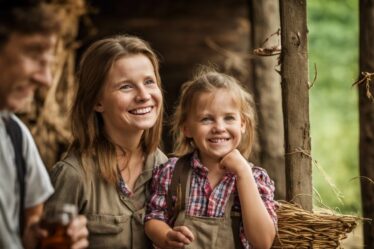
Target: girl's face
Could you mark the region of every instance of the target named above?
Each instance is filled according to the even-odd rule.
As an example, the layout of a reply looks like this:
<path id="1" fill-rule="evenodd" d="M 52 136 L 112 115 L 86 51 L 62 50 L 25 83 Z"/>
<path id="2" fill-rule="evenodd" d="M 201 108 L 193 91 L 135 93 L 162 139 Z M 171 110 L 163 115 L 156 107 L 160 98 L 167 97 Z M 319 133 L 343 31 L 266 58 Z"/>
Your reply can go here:
<path id="1" fill-rule="evenodd" d="M 205 92 L 199 94 L 193 98 L 194 102 L 189 113 L 183 129 L 185 136 L 193 139 L 195 145 L 199 151 L 202 162 L 214 161 L 218 161 L 223 157 L 234 149 L 237 148 L 240 143 L 242 135 L 241 135 L 245 130 L 245 125 L 241 119 L 240 110 L 237 103 L 235 103 L 234 98 L 226 89 L 219 89 L 213 92 Z"/>
<path id="2" fill-rule="evenodd" d="M 101 97 L 95 107 L 96 111 L 101 113 L 103 118 L 106 131 L 110 134 L 120 134 L 126 133 L 133 134 L 153 127 L 158 117 L 162 103 L 162 97 L 160 89 L 157 83 L 154 68 L 151 62 L 145 55 L 140 54 L 123 57 L 115 61 L 107 76 L 105 86 Z"/>

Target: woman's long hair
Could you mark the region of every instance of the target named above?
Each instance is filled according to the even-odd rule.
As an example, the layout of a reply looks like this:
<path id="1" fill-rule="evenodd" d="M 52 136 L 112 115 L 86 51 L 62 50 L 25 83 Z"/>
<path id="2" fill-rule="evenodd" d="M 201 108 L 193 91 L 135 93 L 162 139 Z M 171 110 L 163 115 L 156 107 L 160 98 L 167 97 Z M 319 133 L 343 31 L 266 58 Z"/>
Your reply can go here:
<path id="1" fill-rule="evenodd" d="M 122 35 L 96 41 L 86 50 L 82 57 L 77 77 L 78 81 L 78 87 L 72 107 L 70 120 L 73 140 L 69 148 L 69 152 L 74 153 L 80 157 L 83 168 L 86 172 L 92 168 L 93 158 L 99 168 L 99 171 L 102 177 L 110 183 L 116 183 L 119 178 L 117 167 L 117 163 L 115 146 L 106 135 L 104 131 L 104 124 L 101 114 L 95 111 L 95 106 L 98 102 L 104 88 L 107 76 L 113 64 L 119 59 L 127 56 L 138 55 L 140 54 L 146 56 L 152 63 L 158 86 L 161 90 L 161 81 L 159 73 L 159 65 L 157 57 L 155 53 L 150 47 L 148 43 L 137 37 Z M 141 145 L 146 155 L 155 151 L 159 145 L 161 138 L 162 125 L 163 105 L 161 104 L 159 115 L 154 126 L 143 133 L 141 140 Z"/>

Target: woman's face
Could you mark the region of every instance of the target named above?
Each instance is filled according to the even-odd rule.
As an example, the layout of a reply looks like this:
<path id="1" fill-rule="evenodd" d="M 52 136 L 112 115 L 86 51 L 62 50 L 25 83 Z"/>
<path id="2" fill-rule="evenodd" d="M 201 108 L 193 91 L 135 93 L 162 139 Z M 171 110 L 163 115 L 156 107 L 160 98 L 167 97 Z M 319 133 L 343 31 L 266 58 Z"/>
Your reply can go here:
<path id="1" fill-rule="evenodd" d="M 145 55 L 139 54 L 122 57 L 115 61 L 108 73 L 102 95 L 95 107 L 96 111 L 101 113 L 103 118 L 106 131 L 109 134 L 135 134 L 153 127 L 160 113 L 162 102 L 162 94 L 157 82 L 153 66 L 150 60 Z"/>

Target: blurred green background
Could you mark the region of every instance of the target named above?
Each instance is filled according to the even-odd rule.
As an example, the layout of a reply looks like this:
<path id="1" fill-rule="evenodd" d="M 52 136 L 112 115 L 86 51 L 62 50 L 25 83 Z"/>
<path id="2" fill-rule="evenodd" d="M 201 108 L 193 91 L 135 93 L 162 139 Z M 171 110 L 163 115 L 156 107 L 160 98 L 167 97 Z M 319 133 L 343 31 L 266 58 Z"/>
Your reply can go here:
<path id="1" fill-rule="evenodd" d="M 308 0 L 309 53 L 309 77 L 312 82 L 315 73 L 314 63 L 317 67 L 317 79 L 310 92 L 310 115 L 313 159 L 317 161 L 317 165 L 313 164 L 313 186 L 319 194 L 314 193 L 314 204 L 318 206 L 326 205 L 331 208 L 339 210 L 344 213 L 361 214 L 361 201 L 359 181 L 358 150 L 358 102 L 357 89 L 351 85 L 356 81 L 358 74 L 358 33 L 359 27 L 358 0 Z M 327 178 L 322 172 L 326 172 Z"/>

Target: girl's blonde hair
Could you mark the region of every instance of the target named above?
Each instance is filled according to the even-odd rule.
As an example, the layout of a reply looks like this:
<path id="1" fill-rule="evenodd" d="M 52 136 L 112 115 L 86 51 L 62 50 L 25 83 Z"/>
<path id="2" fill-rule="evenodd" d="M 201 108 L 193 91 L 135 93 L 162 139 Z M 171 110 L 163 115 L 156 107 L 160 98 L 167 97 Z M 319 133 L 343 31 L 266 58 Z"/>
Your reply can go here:
<path id="1" fill-rule="evenodd" d="M 247 159 L 250 155 L 254 139 L 255 119 L 255 112 L 253 106 L 253 98 L 241 85 L 236 79 L 228 75 L 214 71 L 213 69 L 201 69 L 194 78 L 194 79 L 183 84 L 181 91 L 181 95 L 172 120 L 172 130 L 175 142 L 174 149 L 174 154 L 177 156 L 181 156 L 191 152 L 195 149 L 190 138 L 185 137 L 183 130 L 186 120 L 192 109 L 193 102 L 200 93 L 210 93 L 222 89 L 227 90 L 228 92 L 233 98 L 240 110 L 242 122 L 245 124 L 245 132 L 242 136 L 242 139 L 238 147 L 238 149 Z"/>
<path id="2" fill-rule="evenodd" d="M 95 111 L 94 108 L 100 97 L 103 91 L 108 74 L 112 66 L 118 59 L 129 56 L 142 54 L 149 59 L 153 66 L 158 86 L 161 88 L 161 81 L 159 73 L 159 63 L 156 55 L 147 42 L 137 37 L 124 35 L 102 39 L 95 42 L 86 50 L 82 57 L 78 74 L 78 87 L 72 107 L 71 116 L 70 118 L 73 140 L 68 152 L 76 153 L 81 157 L 84 170 L 87 171 L 90 167 L 93 157 L 97 163 L 101 176 L 110 183 L 116 183 L 119 178 L 117 168 L 117 163 L 115 147 L 106 135 L 103 127 L 104 123 L 101 114 Z M 159 145 L 161 139 L 163 108 L 161 104 L 159 115 L 154 126 L 144 132 L 141 141 L 141 145 L 146 155 L 155 151 Z"/>

